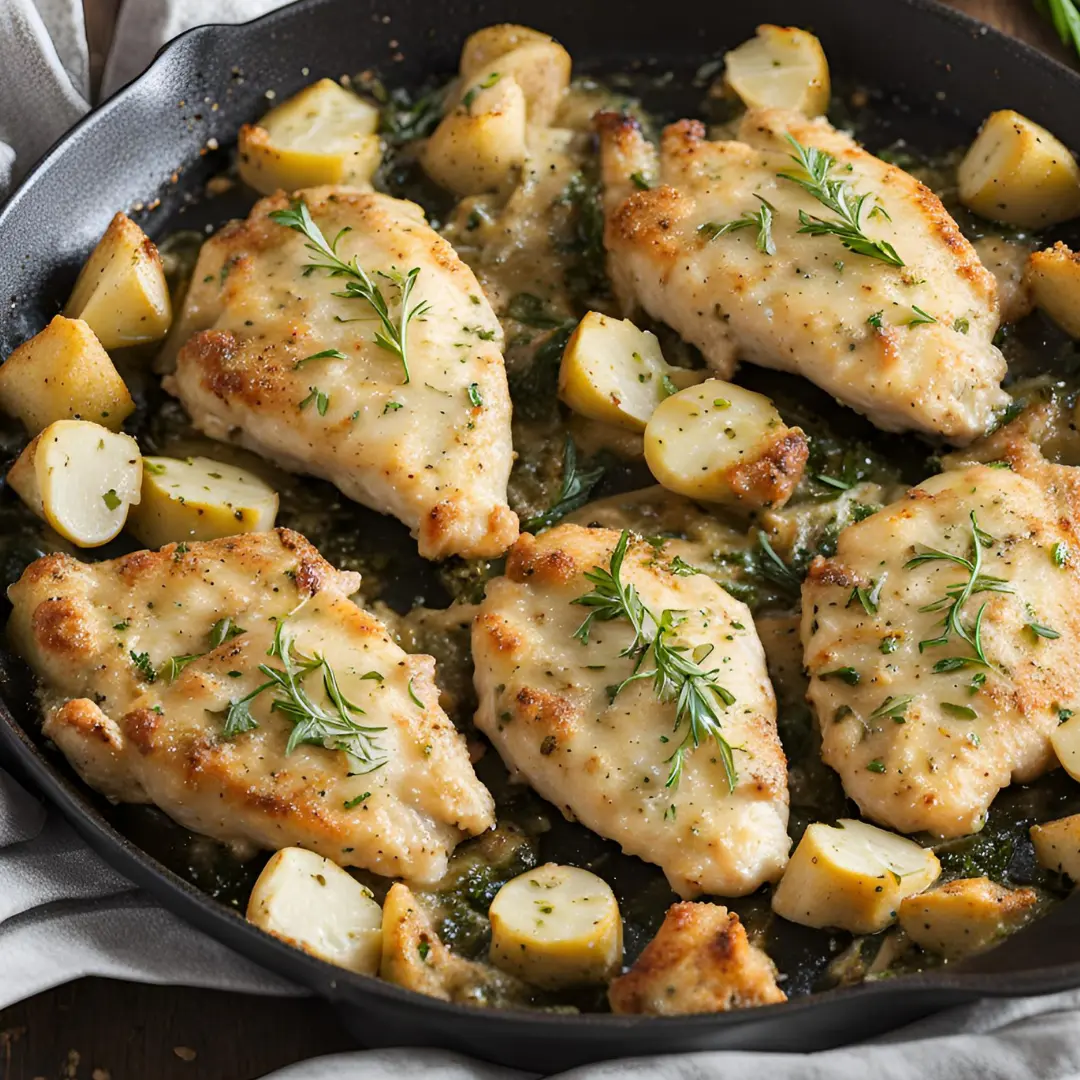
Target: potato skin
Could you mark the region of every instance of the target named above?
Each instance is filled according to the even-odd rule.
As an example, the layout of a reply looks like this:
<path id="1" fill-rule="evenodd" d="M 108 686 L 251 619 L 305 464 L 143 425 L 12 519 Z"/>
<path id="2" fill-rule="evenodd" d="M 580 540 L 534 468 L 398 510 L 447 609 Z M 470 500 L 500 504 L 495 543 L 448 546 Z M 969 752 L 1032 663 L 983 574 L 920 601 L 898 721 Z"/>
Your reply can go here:
<path id="1" fill-rule="evenodd" d="M 959 166 L 957 173 L 959 196 L 962 203 L 984 217 L 1024 227 L 1040 228 L 1066 221 L 1080 214 L 1080 169 L 1069 150 L 1049 131 L 1013 110 L 999 110 L 989 116 Z"/>
<path id="2" fill-rule="evenodd" d="M 1027 279 L 1035 305 L 1040 308 L 1071 337 L 1080 339 L 1080 255 L 1059 241 L 1050 248 L 1032 253 L 1028 262 Z"/>
<path id="3" fill-rule="evenodd" d="M 502 75 L 490 86 L 477 85 L 475 97 L 467 97 L 453 110 L 444 117 L 423 148 L 421 159 L 425 171 L 440 185 L 460 195 L 475 195 L 499 189 L 524 162 L 526 155 L 526 100 L 521 88 L 512 76 Z"/>
<path id="4" fill-rule="evenodd" d="M 166 335 L 172 322 L 171 300 L 160 255 L 155 245 L 137 224 L 122 213 L 117 213 L 82 268 L 63 312 L 67 317 L 81 319 L 89 325 L 106 350 L 158 341 Z"/>
<path id="5" fill-rule="evenodd" d="M 565 91 L 569 85 L 572 64 L 570 54 L 550 36 L 526 27 L 510 24 L 502 24 L 484 28 L 466 39 L 460 60 L 461 94 L 467 93 L 471 86 L 496 71 L 504 77 L 513 77 L 524 93 L 529 124 L 544 128 L 552 124 Z"/>
<path id="6" fill-rule="evenodd" d="M 38 334 L 17 348 L 0 367 L 0 408 L 21 420 L 30 435 L 36 435 L 51 423 L 63 419 L 81 419 L 97 423 L 117 432 L 135 407 L 125 383 L 87 322 L 58 315 Z"/>

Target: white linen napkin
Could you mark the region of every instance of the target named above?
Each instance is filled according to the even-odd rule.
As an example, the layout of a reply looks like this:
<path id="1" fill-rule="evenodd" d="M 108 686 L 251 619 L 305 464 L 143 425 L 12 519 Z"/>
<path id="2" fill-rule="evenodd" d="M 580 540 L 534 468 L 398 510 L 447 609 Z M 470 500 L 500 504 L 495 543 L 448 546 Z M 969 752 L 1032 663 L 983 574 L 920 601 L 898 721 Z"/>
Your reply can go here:
<path id="1" fill-rule="evenodd" d="M 85 974 L 261 993 L 296 994 L 299 990 L 182 923 L 110 869 L 84 845 L 54 810 L 48 810 L 0 768 L 0 1007 Z M 939 1080 L 1080 1080 L 1080 990 L 1055 996 L 985 1002 L 943 1013 L 872 1042 L 812 1055 L 729 1052 L 699 1053 L 613 1062 L 563 1073 L 562 1080 L 647 1080 L 695 1080 L 723 1076 L 776 1080 Z M 0 0 L 0 197 L 88 107 L 89 85 L 81 0 Z M 279 6 L 280 0 L 125 0 L 102 86 L 107 94 L 135 76 L 169 37 L 202 22 L 238 22 Z M 432 1050 L 402 1049 L 360 1052 L 316 1059 L 273 1073 L 275 1080 L 513 1080 L 527 1080 L 531 1075 Z"/>

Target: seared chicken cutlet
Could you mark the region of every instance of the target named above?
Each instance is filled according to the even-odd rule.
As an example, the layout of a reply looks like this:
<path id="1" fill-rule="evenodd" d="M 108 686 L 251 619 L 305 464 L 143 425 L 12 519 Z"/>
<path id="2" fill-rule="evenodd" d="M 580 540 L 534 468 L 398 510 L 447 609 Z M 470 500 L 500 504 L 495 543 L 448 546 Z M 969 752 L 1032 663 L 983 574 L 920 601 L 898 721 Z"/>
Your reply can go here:
<path id="1" fill-rule="evenodd" d="M 782 110 L 750 110 L 742 121 L 739 141 L 709 142 L 700 123 L 686 120 L 665 129 L 658 159 L 632 118 L 602 113 L 600 127 L 609 267 L 619 300 L 667 323 L 698 348 L 719 376 L 729 378 L 740 359 L 803 375 L 886 431 L 914 430 L 964 444 L 986 430 L 1007 397 L 1000 388 L 1006 362 L 992 341 L 999 322 L 996 282 L 935 195 L 907 173 L 872 156 L 825 121 Z M 786 136 L 835 158 L 827 179 L 844 182 L 851 197 L 868 196 L 860 212 L 861 229 L 871 241 L 890 244 L 898 265 L 846 249 L 835 235 L 800 234 L 800 214 L 833 222 L 840 218 L 788 175 L 809 180 Z M 634 175 L 657 180 L 652 190 L 636 190 Z M 758 212 L 771 214 L 771 228 L 761 228 Z M 742 218 L 747 227 L 730 228 Z"/>
<path id="2" fill-rule="evenodd" d="M 300 535 L 284 530 L 170 547 L 88 566 L 60 553 L 37 560 L 9 590 L 13 611 L 9 628 L 14 646 L 43 680 L 45 731 L 89 784 L 116 802 L 154 803 L 190 830 L 246 848 L 306 847 L 339 863 L 427 884 L 441 878 L 455 844 L 493 824 L 493 799 L 473 773 L 464 741 L 439 706 L 432 657 L 403 653 L 380 623 L 348 598 L 359 588 L 359 575 L 337 571 Z"/>
<path id="3" fill-rule="evenodd" d="M 720 745 L 705 733 L 698 748 L 686 747 L 680 778 L 668 787 L 673 754 L 688 734 L 687 718 L 676 724 L 676 703 L 659 698 L 651 677 L 616 686 L 636 672 L 650 672 L 656 667 L 655 650 L 629 657 L 636 636 L 628 617 L 594 618 L 586 634 L 578 630 L 594 608 L 574 603 L 594 589 L 599 571 L 609 572 L 621 541 L 617 531 L 563 524 L 535 538 L 525 533 L 510 551 L 505 576 L 491 581 L 472 630 L 479 727 L 488 735 L 509 767 L 566 815 L 662 869 L 673 887 L 684 898 L 700 894 L 743 895 L 780 876 L 788 855 L 786 762 L 776 732 L 775 700 L 749 610 L 703 574 L 686 573 L 665 547 L 634 539 L 626 549 L 618 577 L 660 621 L 674 624 L 664 639 L 727 691 L 727 705 L 699 680 L 684 687 L 712 698 L 738 777 L 731 791 Z M 647 635 L 655 623 L 646 617 Z"/>
<path id="4" fill-rule="evenodd" d="M 501 352 L 502 331 L 472 272 L 426 223 L 418 206 L 385 195 L 320 187 L 296 193 L 342 262 L 353 262 L 378 287 L 391 324 L 404 343 L 405 358 L 385 344 L 394 340 L 366 298 L 344 294 L 356 278 L 309 267 L 329 260 L 306 247 L 305 236 L 270 217 L 291 205 L 283 193 L 259 201 L 247 220 L 226 226 L 204 244 L 174 339 L 184 343 L 166 387 L 178 396 L 200 429 L 213 438 L 235 441 L 289 469 L 328 478 L 348 497 L 400 519 L 413 530 L 425 558 L 498 556 L 516 539 L 517 520 L 505 501 L 512 456 L 509 397 Z M 404 317 L 400 281 L 417 269 Z"/>
<path id="5" fill-rule="evenodd" d="M 1074 468 L 1047 464 L 1029 445 L 1014 442 L 996 468 L 976 463 L 948 471 L 913 488 L 904 498 L 841 532 L 835 556 L 815 559 L 803 588 L 802 636 L 810 682 L 809 697 L 821 725 L 824 760 L 840 774 L 845 790 L 866 816 L 904 832 L 928 831 L 940 836 L 956 836 L 980 830 L 993 797 L 1011 782 L 1029 782 L 1056 764 L 1049 738 L 1061 720 L 1080 708 L 1080 577 L 1076 523 L 1080 502 L 1080 473 Z"/>

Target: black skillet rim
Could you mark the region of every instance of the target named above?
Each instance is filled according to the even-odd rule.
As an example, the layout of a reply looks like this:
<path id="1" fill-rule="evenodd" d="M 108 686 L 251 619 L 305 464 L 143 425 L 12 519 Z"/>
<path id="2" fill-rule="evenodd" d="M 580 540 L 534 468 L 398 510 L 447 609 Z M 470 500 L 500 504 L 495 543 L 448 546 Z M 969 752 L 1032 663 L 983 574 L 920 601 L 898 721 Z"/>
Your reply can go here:
<path id="1" fill-rule="evenodd" d="M 789 1015 L 793 1018 L 843 999 L 882 1000 L 934 992 L 962 1003 L 978 997 L 1050 994 L 1080 985 L 1080 961 L 1011 972 L 967 973 L 958 965 L 828 991 L 752 1010 L 678 1017 L 620 1016 L 601 1013 L 565 1015 L 518 1009 L 485 1010 L 439 1001 L 369 976 L 357 975 L 319 960 L 255 928 L 238 913 L 181 878 L 122 835 L 89 804 L 80 785 L 62 775 L 14 717 L 6 701 L 0 698 L 0 741 L 14 756 L 17 767 L 106 862 L 161 902 L 170 912 L 271 972 L 291 980 L 332 1001 L 359 1002 L 370 996 L 467 1021 L 482 1015 L 486 1026 L 517 1028 L 523 1023 L 553 1035 L 584 1026 L 609 1032 L 659 1025 L 674 1038 L 723 1027 L 735 1027 L 754 1017 Z M 272 30 L 276 23 L 336 1 L 332 0 L 299 0 L 242 24 L 208 24 L 188 31 L 164 45 L 144 72 L 91 111 L 44 155 L 0 208 L 0 234 L 25 193 L 64 156 L 67 146 L 104 114 L 119 108 L 147 82 L 147 75 L 168 65 L 176 52 L 209 35 L 228 34 L 239 42 Z M 1050 69 L 1080 89 L 1080 75 L 1056 59 L 965 14 L 931 0 L 894 0 L 899 6 L 950 22 L 972 33 L 990 37 L 1022 63 Z M 1074 896 L 1062 904 L 1076 907 L 1080 899 Z"/>

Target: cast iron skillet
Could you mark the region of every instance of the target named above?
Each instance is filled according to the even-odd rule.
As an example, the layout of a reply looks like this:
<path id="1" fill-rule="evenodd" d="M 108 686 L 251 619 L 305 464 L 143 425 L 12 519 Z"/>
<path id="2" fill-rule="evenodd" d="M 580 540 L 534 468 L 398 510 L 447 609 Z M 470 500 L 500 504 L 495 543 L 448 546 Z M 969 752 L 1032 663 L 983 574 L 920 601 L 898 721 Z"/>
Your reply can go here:
<path id="1" fill-rule="evenodd" d="M 751 35 L 757 22 L 768 21 L 811 27 L 822 39 L 834 73 L 883 92 L 880 125 L 928 150 L 962 143 L 990 110 L 1010 106 L 1048 126 L 1069 144 L 1080 148 L 1080 76 L 1029 48 L 926 0 L 766 0 L 756 5 L 715 3 L 684 8 L 672 19 L 647 0 L 544 0 L 398 0 L 382 9 L 368 0 L 304 0 L 244 26 L 199 28 L 167 47 L 144 75 L 89 116 L 55 147 L 0 212 L 0 356 L 42 328 L 68 293 L 80 263 L 118 208 L 153 207 L 140 216 L 151 235 L 222 221 L 237 211 L 224 200 L 194 205 L 207 179 L 227 164 L 227 149 L 239 125 L 264 113 L 268 88 L 283 98 L 315 79 L 379 67 L 390 85 L 417 83 L 430 72 L 453 72 L 463 37 L 485 24 L 507 21 L 527 23 L 558 36 L 574 57 L 576 71 L 617 72 L 636 66 L 676 72 L 675 86 L 685 85 L 697 66 Z M 37 728 L 33 711 L 6 681 L 0 684 L 0 744 L 17 773 L 46 794 L 106 861 L 183 918 L 251 959 L 332 1001 L 360 1042 L 368 1046 L 427 1045 L 456 1049 L 498 1062 L 548 1072 L 603 1058 L 686 1050 L 728 1048 L 811 1051 L 871 1036 L 945 1007 L 987 995 L 1045 993 L 1080 985 L 1080 901 L 1072 900 L 989 954 L 943 969 L 798 999 L 788 1004 L 713 1016 L 665 1019 L 474 1010 L 446 1004 L 326 965 L 265 935 L 145 854 L 107 823 L 86 788 L 27 734 Z"/>

